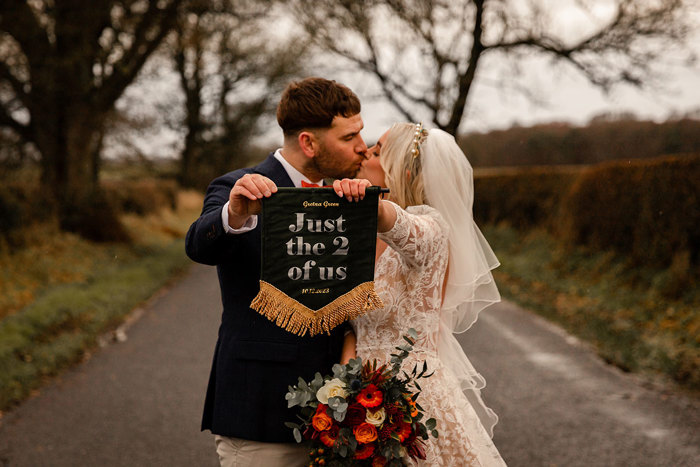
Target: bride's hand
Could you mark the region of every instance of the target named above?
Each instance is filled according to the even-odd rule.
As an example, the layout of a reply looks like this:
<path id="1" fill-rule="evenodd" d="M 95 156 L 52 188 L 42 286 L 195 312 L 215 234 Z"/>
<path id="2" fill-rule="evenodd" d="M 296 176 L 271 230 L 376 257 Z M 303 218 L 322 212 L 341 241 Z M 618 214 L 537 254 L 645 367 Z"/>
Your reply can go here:
<path id="1" fill-rule="evenodd" d="M 348 201 L 358 201 L 363 199 L 365 195 L 365 191 L 367 187 L 371 186 L 371 183 L 365 179 L 348 179 L 347 178 L 340 180 L 335 180 L 333 183 L 333 187 L 338 196 L 345 196 Z"/>

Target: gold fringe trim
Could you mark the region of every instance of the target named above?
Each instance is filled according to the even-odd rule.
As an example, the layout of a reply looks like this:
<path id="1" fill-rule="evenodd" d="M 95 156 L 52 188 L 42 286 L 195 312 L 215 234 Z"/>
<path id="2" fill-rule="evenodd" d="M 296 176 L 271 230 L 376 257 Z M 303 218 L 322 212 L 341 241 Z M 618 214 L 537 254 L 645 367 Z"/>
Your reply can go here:
<path id="1" fill-rule="evenodd" d="M 267 282 L 260 280 L 260 290 L 249 306 L 280 327 L 299 336 L 304 336 L 308 331 L 311 337 L 322 332 L 329 334 L 331 330 L 343 322 L 359 317 L 372 310 L 383 307 L 383 303 L 374 290 L 374 283 L 370 281 L 362 283 L 318 310 L 314 311 L 286 294 Z"/>

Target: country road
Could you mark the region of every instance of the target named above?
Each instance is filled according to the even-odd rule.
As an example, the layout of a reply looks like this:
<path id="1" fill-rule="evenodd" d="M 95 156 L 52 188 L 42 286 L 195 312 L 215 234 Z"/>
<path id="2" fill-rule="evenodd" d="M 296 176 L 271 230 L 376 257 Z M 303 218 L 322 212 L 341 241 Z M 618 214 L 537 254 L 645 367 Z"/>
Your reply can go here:
<path id="1" fill-rule="evenodd" d="M 211 434 L 199 432 L 199 421 L 220 314 L 218 285 L 214 268 L 195 265 L 182 279 L 150 301 L 125 332 L 126 339 L 100 349 L 84 363 L 55 379 L 28 401 L 0 418 L 0 466 L 218 466 Z M 645 466 L 694 467 L 700 465 L 700 401 L 673 392 L 654 389 L 637 378 L 606 365 L 585 346 L 541 318 L 506 302 L 487 309 L 474 328 L 458 337 L 475 365 L 489 383 L 483 394 L 486 401 L 501 417 L 495 431 L 495 442 L 509 466 Z"/>

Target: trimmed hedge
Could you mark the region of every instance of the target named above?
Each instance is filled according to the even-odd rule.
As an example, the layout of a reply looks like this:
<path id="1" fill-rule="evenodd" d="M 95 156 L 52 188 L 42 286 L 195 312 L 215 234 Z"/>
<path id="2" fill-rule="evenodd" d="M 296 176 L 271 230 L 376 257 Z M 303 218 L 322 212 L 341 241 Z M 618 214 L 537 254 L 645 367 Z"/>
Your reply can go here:
<path id="1" fill-rule="evenodd" d="M 586 169 L 576 181 L 562 204 L 563 224 L 560 233 L 563 240 L 600 249 L 612 249 L 630 256 L 635 262 L 652 265 L 669 265 L 675 256 L 689 252 L 691 264 L 698 264 L 698 251 L 700 247 L 700 155 L 683 157 L 667 157 L 653 160 L 606 163 Z"/>
<path id="2" fill-rule="evenodd" d="M 563 167 L 536 167 L 507 171 L 483 172 L 481 176 L 478 170 L 474 180 L 475 187 L 474 214 L 477 223 L 499 224 L 503 221 L 520 230 L 526 230 L 539 226 L 554 227 L 556 220 L 554 214 L 581 170 L 580 168 Z"/>
<path id="3" fill-rule="evenodd" d="M 626 255 L 639 264 L 666 267 L 682 260 L 692 266 L 700 264 L 700 154 L 632 161 L 619 161 L 575 169 L 548 168 L 527 169 L 475 176 L 475 195 L 474 212 L 477 223 L 507 223 L 521 231 L 543 226 L 565 243 L 588 246 L 603 250 L 613 250 Z"/>

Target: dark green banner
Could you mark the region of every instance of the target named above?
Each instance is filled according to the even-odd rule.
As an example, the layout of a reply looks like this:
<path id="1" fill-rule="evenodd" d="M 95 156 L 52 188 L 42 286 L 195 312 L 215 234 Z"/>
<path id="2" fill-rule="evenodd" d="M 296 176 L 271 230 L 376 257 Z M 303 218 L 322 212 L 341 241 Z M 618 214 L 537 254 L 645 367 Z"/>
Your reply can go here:
<path id="1" fill-rule="evenodd" d="M 379 187 L 369 187 L 364 199 L 358 202 L 350 202 L 338 196 L 332 188 L 278 188 L 278 192 L 263 200 L 262 212 L 259 220 L 262 224 L 262 249 L 261 290 L 250 306 L 282 327 L 299 335 L 327 332 L 344 321 L 359 316 L 372 309 L 381 307 L 381 302 L 374 291 L 373 285 Z"/>

